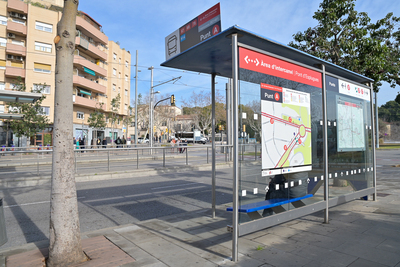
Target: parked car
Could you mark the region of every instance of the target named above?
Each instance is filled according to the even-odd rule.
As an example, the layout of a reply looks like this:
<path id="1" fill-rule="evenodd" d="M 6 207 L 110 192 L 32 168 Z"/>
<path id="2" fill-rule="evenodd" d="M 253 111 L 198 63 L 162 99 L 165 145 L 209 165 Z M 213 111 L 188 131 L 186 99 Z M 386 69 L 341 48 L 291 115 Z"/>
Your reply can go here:
<path id="1" fill-rule="evenodd" d="M 147 138 L 139 137 L 138 139 L 138 143 L 144 143 L 142 144 L 146 143 L 149 143 L 149 140 Z"/>

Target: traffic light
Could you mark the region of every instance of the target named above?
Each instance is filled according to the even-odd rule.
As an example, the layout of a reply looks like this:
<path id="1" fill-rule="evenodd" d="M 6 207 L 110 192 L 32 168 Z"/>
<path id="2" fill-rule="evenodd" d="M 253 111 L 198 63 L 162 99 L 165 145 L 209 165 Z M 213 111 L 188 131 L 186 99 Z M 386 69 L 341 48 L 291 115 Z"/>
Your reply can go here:
<path id="1" fill-rule="evenodd" d="M 175 99 L 174 95 L 171 95 L 171 100 L 170 98 L 171 104 L 171 106 L 175 106 Z"/>
<path id="2" fill-rule="evenodd" d="M 153 126 L 153 132 L 156 132 L 156 126 Z"/>

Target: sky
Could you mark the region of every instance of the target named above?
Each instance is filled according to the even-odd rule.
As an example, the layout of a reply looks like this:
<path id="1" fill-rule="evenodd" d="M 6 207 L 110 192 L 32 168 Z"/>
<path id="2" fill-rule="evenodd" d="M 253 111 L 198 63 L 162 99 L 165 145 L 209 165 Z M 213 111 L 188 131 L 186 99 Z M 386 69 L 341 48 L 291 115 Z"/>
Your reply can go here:
<path id="1" fill-rule="evenodd" d="M 159 86 L 155 90 L 166 96 L 174 94 L 179 107 L 184 99 L 189 99 L 192 92 L 210 91 L 211 75 L 189 72 L 160 66 L 165 60 L 165 37 L 219 2 L 207 0 L 197 1 L 167 0 L 169 1 L 151 0 L 142 1 L 136 0 L 81 0 L 78 9 L 88 14 L 100 24 L 104 32 L 110 40 L 120 43 L 121 48 L 124 48 L 131 53 L 131 101 L 135 99 L 135 77 L 136 51 L 138 51 L 138 92 L 144 96 L 149 93 L 151 74 L 149 67 L 153 66 L 153 86 L 180 76 L 183 77 L 174 83 L 170 82 Z M 318 22 L 311 17 L 319 9 L 320 0 L 309 0 L 305 1 L 295 0 L 220 0 L 221 14 L 221 25 L 223 30 L 235 25 L 286 45 L 293 40 L 293 34 L 304 31 L 309 27 L 314 27 Z M 359 12 L 366 12 L 373 22 L 384 17 L 388 12 L 394 12 L 394 16 L 400 16 L 400 1 L 386 0 L 357 0 L 355 9 Z M 383 84 L 378 94 L 378 106 L 395 99 L 400 87 L 392 88 L 387 84 Z M 221 95 L 225 95 L 225 85 L 228 79 L 216 76 L 216 89 Z"/>

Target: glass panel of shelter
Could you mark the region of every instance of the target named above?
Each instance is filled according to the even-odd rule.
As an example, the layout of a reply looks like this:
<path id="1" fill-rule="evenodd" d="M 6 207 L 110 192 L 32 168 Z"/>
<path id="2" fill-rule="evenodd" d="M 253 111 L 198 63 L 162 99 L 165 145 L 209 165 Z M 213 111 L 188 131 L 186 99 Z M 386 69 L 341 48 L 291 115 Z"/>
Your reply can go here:
<path id="1" fill-rule="evenodd" d="M 273 202 L 277 199 L 283 203 L 280 206 L 257 211 L 263 217 L 271 215 L 303 205 L 323 200 L 323 194 L 324 182 L 323 178 L 322 143 L 322 89 L 309 85 L 240 68 L 239 73 L 239 125 L 241 125 L 241 137 L 248 135 L 262 144 L 262 155 L 258 161 L 250 162 L 250 160 L 256 158 L 250 153 L 246 152 L 248 145 L 242 143 L 240 148 L 239 197 L 239 206 L 263 201 L 267 199 Z M 296 113 L 290 105 L 280 104 L 281 110 L 272 110 L 277 107 L 265 100 L 264 104 L 261 96 L 262 92 L 261 84 L 271 85 L 271 91 L 276 87 L 287 89 L 287 92 L 301 92 L 302 96 L 308 97 L 309 105 L 306 109 L 298 107 L 298 117 L 290 115 Z M 306 159 L 307 171 L 300 171 L 284 174 L 278 174 L 291 165 L 279 159 L 287 149 L 293 149 L 294 153 L 288 162 L 296 160 L 294 155 L 299 152 L 296 147 L 290 147 L 292 142 L 296 142 L 300 146 L 312 146 L 309 151 L 311 158 Z M 274 157 L 269 160 L 278 166 L 271 169 L 271 175 L 263 174 L 263 157 Z M 274 131 L 272 127 L 265 127 L 265 124 L 273 125 L 275 123 L 285 124 L 287 122 L 285 133 Z M 247 213 L 239 213 L 239 224 L 251 220 Z M 291 203 L 283 201 L 306 196 L 311 194 L 314 196 L 303 200 Z M 262 108 L 263 104 L 271 106 L 273 115 L 267 113 L 268 108 Z M 250 128 L 256 128 L 255 132 L 243 133 L 244 129 Z M 309 138 L 299 138 L 298 132 L 304 137 L 307 132 Z M 283 182 L 279 186 L 269 182 Z M 303 119 L 301 112 L 308 112 L 309 116 L 304 114 Z M 283 129 L 282 125 L 275 129 Z M 253 118 L 253 113 L 259 114 Z M 254 120 L 258 116 L 258 121 Z M 302 144 L 303 139 L 306 143 Z M 288 111 L 286 115 L 284 110 Z M 302 165 L 301 161 L 298 165 Z"/>

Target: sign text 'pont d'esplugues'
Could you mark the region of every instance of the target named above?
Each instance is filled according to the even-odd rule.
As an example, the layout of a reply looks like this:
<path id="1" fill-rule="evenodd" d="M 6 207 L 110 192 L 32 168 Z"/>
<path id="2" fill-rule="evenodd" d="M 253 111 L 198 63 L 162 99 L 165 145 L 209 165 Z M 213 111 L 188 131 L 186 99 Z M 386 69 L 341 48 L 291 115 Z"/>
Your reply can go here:
<path id="1" fill-rule="evenodd" d="M 317 87 L 322 89 L 322 76 L 320 72 L 314 71 L 291 63 L 269 56 L 244 48 L 240 47 L 239 50 L 239 67 L 245 69 L 274 76 L 301 83 Z"/>
<path id="2" fill-rule="evenodd" d="M 165 46 L 166 60 L 167 60 L 173 57 L 201 42 L 202 42 L 215 35 L 221 32 L 220 3 L 217 4 L 200 15 L 187 23 L 169 35 L 165 39 Z"/>

